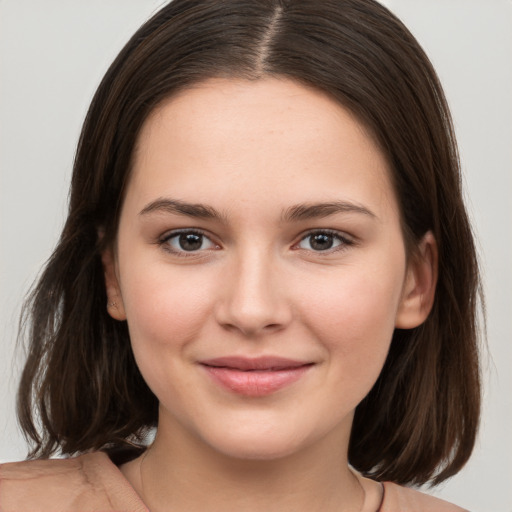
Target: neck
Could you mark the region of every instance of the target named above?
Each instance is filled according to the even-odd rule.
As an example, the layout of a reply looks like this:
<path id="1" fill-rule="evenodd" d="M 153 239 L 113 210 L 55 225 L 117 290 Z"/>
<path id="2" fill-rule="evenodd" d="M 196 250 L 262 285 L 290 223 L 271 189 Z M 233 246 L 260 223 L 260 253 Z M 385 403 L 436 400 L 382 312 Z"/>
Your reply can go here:
<path id="1" fill-rule="evenodd" d="M 360 511 L 364 499 L 364 493 L 357 480 L 349 469 L 347 461 L 347 442 L 340 441 L 340 433 L 330 433 L 313 445 L 287 456 L 262 460 L 246 460 L 234 458 L 221 453 L 184 432 L 170 431 L 160 427 L 155 441 L 145 454 L 121 469 L 152 512 L 192 512 L 208 510 L 210 512 L 225 511 L 250 512 L 264 510 L 268 512 L 297 512 L 306 511 L 339 512 Z M 348 440 L 348 436 L 344 434 L 343 439 Z"/>

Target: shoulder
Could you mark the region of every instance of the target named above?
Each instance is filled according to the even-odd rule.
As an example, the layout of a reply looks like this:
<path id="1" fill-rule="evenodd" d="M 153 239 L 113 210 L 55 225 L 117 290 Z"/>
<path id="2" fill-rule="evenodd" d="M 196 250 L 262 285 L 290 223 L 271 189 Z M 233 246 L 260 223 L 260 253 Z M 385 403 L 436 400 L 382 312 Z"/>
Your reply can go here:
<path id="1" fill-rule="evenodd" d="M 403 487 L 390 482 L 383 483 L 384 491 L 384 496 L 380 512 L 467 512 L 466 510 L 440 499 L 410 488 Z"/>
<path id="2" fill-rule="evenodd" d="M 62 511 L 71 512 L 82 512 L 124 510 L 138 512 L 147 512 L 146 508 L 117 467 L 111 462 L 107 455 L 101 452 L 97 452 L 67 459 L 37 460 L 4 464 L 0 465 L 0 511 L 5 512 L 23 511 L 54 512 Z"/>

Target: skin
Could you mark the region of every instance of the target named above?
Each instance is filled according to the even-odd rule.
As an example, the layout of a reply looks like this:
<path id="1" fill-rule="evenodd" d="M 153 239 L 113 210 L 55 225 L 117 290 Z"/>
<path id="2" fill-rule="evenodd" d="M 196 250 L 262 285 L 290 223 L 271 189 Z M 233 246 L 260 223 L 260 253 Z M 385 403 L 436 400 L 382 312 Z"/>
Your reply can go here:
<path id="1" fill-rule="evenodd" d="M 103 255 L 108 298 L 117 304 L 108 312 L 119 321 L 127 320 L 135 357 L 144 378 L 161 403 L 157 438 L 145 456 L 122 466 L 122 471 L 152 511 L 232 510 L 241 511 L 359 510 L 365 496 L 347 465 L 347 450 L 354 409 L 370 390 L 384 365 L 394 327 L 413 328 L 424 321 L 432 306 L 436 277 L 436 247 L 430 232 L 422 239 L 417 257 L 407 259 L 400 223 L 400 215 L 387 163 L 377 145 L 354 116 L 323 93 L 284 79 L 267 78 L 256 81 L 212 79 L 167 100 L 148 117 L 139 137 L 115 246 Z M 251 357 L 273 355 L 314 363 L 296 383 L 263 397 L 246 397 L 221 388 L 197 363 L 210 358 L 234 355 Z M 157 200 L 177 200 L 216 209 L 220 218 L 198 218 L 155 206 Z M 304 218 L 284 218 L 293 206 L 344 201 L 345 210 Z M 199 250 L 183 251 L 174 230 L 199 230 L 205 235 Z M 319 251 L 310 233 L 324 234 L 334 247 Z"/>

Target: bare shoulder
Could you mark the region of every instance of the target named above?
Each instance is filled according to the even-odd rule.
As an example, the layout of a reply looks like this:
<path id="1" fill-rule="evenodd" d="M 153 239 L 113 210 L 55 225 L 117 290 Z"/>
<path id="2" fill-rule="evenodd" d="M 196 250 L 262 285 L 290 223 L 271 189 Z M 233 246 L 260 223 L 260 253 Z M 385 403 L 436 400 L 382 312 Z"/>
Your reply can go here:
<path id="1" fill-rule="evenodd" d="M 134 491 L 105 453 L 97 452 L 67 459 L 36 460 L 4 464 L 0 465 L 0 511 L 5 512 L 28 510 L 38 510 L 38 512 L 55 512 L 59 511 L 76 512 L 101 510 L 106 511 L 123 509 L 143 512 L 147 510 Z"/>
<path id="2" fill-rule="evenodd" d="M 467 510 L 435 497 L 428 495 L 417 490 L 400 486 L 390 482 L 384 482 L 384 498 L 380 512 L 468 512 Z"/>

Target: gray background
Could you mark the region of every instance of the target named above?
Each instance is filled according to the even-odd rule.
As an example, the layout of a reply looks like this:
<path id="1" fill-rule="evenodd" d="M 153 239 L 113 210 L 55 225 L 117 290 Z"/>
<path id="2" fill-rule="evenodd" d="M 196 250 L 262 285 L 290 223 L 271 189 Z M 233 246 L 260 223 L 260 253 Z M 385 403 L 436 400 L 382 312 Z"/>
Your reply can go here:
<path id="1" fill-rule="evenodd" d="M 14 417 L 14 393 L 23 355 L 15 352 L 16 325 L 22 298 L 54 246 L 64 219 L 72 160 L 81 124 L 91 97 L 108 65 L 138 26 L 164 2 L 155 0 L 0 0 L 0 462 L 25 458 L 25 446 Z M 477 512 L 512 512 L 512 506 L 512 232 L 512 7 L 511 0 L 388 0 L 383 2 L 402 18 L 429 54 L 443 82 L 453 112 L 462 158 L 468 202 L 480 245 L 487 297 L 488 321 L 488 354 L 484 360 L 485 402 L 482 429 L 472 460 L 460 474 L 433 492 Z"/>

